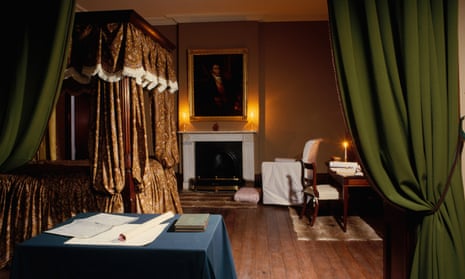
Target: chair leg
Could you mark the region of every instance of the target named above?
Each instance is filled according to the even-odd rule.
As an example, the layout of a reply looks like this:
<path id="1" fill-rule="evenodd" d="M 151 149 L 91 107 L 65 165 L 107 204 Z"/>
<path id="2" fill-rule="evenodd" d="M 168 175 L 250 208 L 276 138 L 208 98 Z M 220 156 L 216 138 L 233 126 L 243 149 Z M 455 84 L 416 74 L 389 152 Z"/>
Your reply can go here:
<path id="1" fill-rule="evenodd" d="M 318 214 L 319 207 L 319 203 L 318 199 L 315 199 L 314 197 L 313 202 L 313 211 L 312 218 L 310 224 L 310 226 L 313 226 L 315 222 L 316 218 Z"/>
<path id="2" fill-rule="evenodd" d="M 307 197 L 305 194 L 303 197 L 303 205 L 301 211 L 299 215 L 299 218 L 303 218 L 301 217 L 305 216 L 307 204 L 308 202 Z"/>

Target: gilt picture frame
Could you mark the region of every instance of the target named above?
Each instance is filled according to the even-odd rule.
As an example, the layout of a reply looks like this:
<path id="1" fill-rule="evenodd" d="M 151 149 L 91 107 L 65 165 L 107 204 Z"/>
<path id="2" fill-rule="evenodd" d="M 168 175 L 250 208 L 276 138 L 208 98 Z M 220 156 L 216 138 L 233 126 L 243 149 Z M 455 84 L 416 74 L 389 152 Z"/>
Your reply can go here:
<path id="1" fill-rule="evenodd" d="M 247 102 L 246 98 L 247 84 L 247 57 L 248 51 L 244 48 L 239 48 L 235 49 L 188 49 L 188 82 L 190 113 L 190 121 L 245 121 L 247 118 Z"/>

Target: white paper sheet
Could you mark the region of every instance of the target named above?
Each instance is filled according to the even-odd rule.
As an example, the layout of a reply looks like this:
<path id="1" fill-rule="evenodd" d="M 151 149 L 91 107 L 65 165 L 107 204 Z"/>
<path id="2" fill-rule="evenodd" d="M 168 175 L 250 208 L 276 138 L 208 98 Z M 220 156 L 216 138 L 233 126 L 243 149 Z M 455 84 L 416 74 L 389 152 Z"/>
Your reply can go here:
<path id="1" fill-rule="evenodd" d="M 119 239 L 122 240 L 127 240 L 138 237 L 139 235 L 140 234 L 156 226 L 173 217 L 174 213 L 170 211 L 151 219 L 129 230 L 122 230 L 119 234 Z"/>
<path id="2" fill-rule="evenodd" d="M 140 224 L 126 224 L 113 226 L 108 230 L 102 232 L 89 238 L 83 238 L 75 237 L 65 242 L 65 244 L 94 245 L 108 245 L 131 246 L 142 246 L 152 242 L 160 235 L 169 223 L 161 224 L 174 216 L 174 212 L 169 211 Z"/>
<path id="3" fill-rule="evenodd" d="M 118 225 L 129 223 L 138 219 L 138 217 L 135 217 L 119 215 L 103 213 L 101 213 L 85 218 L 74 219 L 71 223 L 64 225 L 45 231 L 45 233 L 57 234 L 58 235 L 74 237 L 85 238 L 89 238 L 111 229 L 113 226 Z"/>
<path id="4" fill-rule="evenodd" d="M 128 238 L 124 241 L 120 241 L 118 238 L 120 234 L 139 228 L 142 224 L 127 224 L 116 226 L 107 231 L 106 231 L 91 238 L 73 238 L 65 242 L 65 244 L 86 245 L 97 245 L 120 246 L 143 246 L 148 244 L 154 241 L 164 230 L 170 223 L 165 223 L 161 224 L 154 225 L 140 232 L 135 236 Z"/>
<path id="5" fill-rule="evenodd" d="M 134 221 L 138 219 L 140 217 L 134 216 L 129 216 L 113 214 L 105 213 L 99 213 L 86 218 L 87 221 L 92 222 L 111 225 L 113 226 L 117 225 L 126 224 Z"/>

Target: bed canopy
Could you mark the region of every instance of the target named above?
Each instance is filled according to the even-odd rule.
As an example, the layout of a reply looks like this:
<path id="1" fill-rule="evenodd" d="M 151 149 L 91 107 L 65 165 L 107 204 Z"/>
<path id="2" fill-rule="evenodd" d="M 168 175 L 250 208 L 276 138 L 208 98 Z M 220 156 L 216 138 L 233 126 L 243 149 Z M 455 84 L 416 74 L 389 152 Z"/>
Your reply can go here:
<path id="1" fill-rule="evenodd" d="M 173 45 L 136 13 L 131 10 L 118 11 L 90 12 L 76 13 L 69 63 L 65 73 L 65 78 L 74 80 L 64 84 L 63 91 L 69 94 L 78 95 L 84 91 L 91 94 L 91 112 L 89 126 L 89 146 L 92 186 L 96 191 L 108 195 L 100 207 L 112 212 L 163 212 L 169 210 L 177 212 L 181 210 L 178 197 L 174 167 L 179 160 L 175 121 L 175 93 L 178 89 L 172 55 Z M 161 171 L 163 179 L 156 174 Z M 81 86 L 69 86 L 76 83 Z"/>
<path id="2" fill-rule="evenodd" d="M 48 229 L 79 213 L 96 211 L 114 213 L 130 212 L 135 213 L 163 213 L 169 211 L 182 214 L 175 169 L 179 161 L 176 124 L 176 98 L 177 84 L 172 53 L 174 46 L 136 13 L 131 10 L 118 11 L 84 12 L 75 14 L 71 43 L 60 98 L 80 100 L 84 97 L 88 105 L 84 113 L 88 119 L 83 129 L 85 150 L 89 151 L 84 160 L 69 160 L 68 156 L 57 155 L 57 146 L 68 144 L 58 144 L 68 122 L 68 112 L 62 108 L 66 102 L 56 106 L 56 117 L 50 117 L 47 135 L 40 146 L 47 146 L 47 157 L 39 150 L 35 158 L 18 168 L 0 173 L 0 212 L 2 216 L 0 223 L 0 268 L 4 267 L 11 261 L 15 245 Z"/>

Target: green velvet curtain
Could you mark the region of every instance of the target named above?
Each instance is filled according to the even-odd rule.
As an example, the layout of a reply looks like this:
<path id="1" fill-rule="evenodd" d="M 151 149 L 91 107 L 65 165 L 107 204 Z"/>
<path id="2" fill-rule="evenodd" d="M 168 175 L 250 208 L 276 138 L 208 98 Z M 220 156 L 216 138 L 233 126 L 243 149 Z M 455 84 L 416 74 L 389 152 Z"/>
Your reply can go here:
<path id="1" fill-rule="evenodd" d="M 458 143 L 460 124 L 458 78 L 458 0 L 360 0 L 356 1 L 338 0 L 328 0 L 331 34 L 339 92 L 348 128 L 356 144 L 361 162 L 365 171 L 378 189 L 389 201 L 419 216 L 421 221 L 417 233 L 417 238 L 410 278 L 464 278 L 465 274 L 465 205 L 460 163 L 453 169 Z M 447 192 L 447 177 L 453 168 L 450 186 Z M 443 192 L 445 196 L 444 203 L 440 203 Z"/>
<path id="2" fill-rule="evenodd" d="M 6 15 L 2 18 L 4 56 L 6 60 L 3 65 L 5 74 L 2 79 L 2 84 L 0 108 L 0 172 L 9 171 L 30 161 L 36 153 L 47 125 L 48 120 L 58 98 L 61 87 L 68 50 L 68 44 L 74 21 L 74 1 L 51 0 L 46 2 L 28 0 L 14 2 L 5 12 L 15 14 L 15 18 L 8 17 L 9 22 L 5 22 Z"/>

